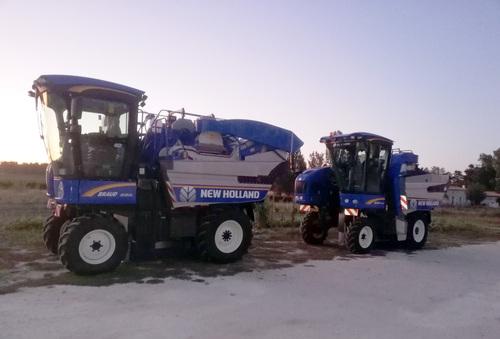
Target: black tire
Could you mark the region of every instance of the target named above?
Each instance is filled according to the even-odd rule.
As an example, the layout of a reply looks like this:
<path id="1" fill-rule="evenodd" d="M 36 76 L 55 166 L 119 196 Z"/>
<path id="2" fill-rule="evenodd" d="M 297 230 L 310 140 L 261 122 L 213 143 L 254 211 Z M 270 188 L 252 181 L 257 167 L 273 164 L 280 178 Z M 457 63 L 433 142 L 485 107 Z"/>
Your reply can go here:
<path id="1" fill-rule="evenodd" d="M 368 219 L 363 218 L 359 218 L 347 228 L 346 239 L 347 248 L 353 253 L 363 254 L 365 253 L 369 253 L 373 247 L 375 242 L 375 229 L 374 225 L 370 223 Z"/>
<path id="2" fill-rule="evenodd" d="M 93 214 L 76 218 L 64 225 L 64 231 L 60 238 L 58 250 L 62 264 L 69 270 L 80 275 L 88 275 L 109 272 L 117 268 L 126 255 L 128 248 L 128 240 L 127 234 L 123 226 L 117 221 L 111 217 L 97 214 Z M 90 247 L 91 251 L 87 249 L 86 242 L 89 244 L 92 240 Z M 103 252 L 100 252 L 103 247 Z"/>
<path id="3" fill-rule="evenodd" d="M 306 214 L 300 226 L 300 231 L 302 238 L 307 244 L 316 245 L 321 245 L 324 241 L 328 235 L 328 231 L 321 228 L 320 223 L 320 219 L 319 212 L 315 211 L 314 212 L 310 212 Z"/>
<path id="4" fill-rule="evenodd" d="M 58 254 L 58 247 L 60 232 L 62 226 L 66 220 L 65 218 L 54 216 L 56 215 L 50 215 L 46 220 L 43 226 L 43 240 L 47 248 L 50 252 L 54 254 Z"/>
<path id="5" fill-rule="evenodd" d="M 203 260 L 212 261 L 220 263 L 227 263 L 237 261 L 247 252 L 252 240 L 252 226 L 249 218 L 244 212 L 237 208 L 214 208 L 201 218 L 198 227 L 196 241 L 197 250 L 200 256 Z"/>
<path id="6" fill-rule="evenodd" d="M 425 244 L 427 240 L 428 234 L 428 220 L 425 215 L 421 214 L 417 214 L 409 217 L 408 218 L 407 237 L 406 244 L 407 248 L 413 250 L 417 249 L 421 249 Z"/>

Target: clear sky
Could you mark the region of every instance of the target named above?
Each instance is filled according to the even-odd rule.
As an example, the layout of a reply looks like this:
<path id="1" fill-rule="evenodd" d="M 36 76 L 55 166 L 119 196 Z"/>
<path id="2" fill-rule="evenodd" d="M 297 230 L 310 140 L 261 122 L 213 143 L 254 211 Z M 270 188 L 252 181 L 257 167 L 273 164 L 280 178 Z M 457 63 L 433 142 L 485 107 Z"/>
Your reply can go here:
<path id="1" fill-rule="evenodd" d="M 0 1 L 0 98 L 2 105 L 0 125 L 0 160 L 47 161 L 43 145 L 39 138 L 34 103 L 26 94 L 35 78 L 42 74 L 69 74 L 95 77 L 125 84 L 145 90 L 149 97 L 146 109 L 152 111 L 185 107 L 189 112 L 214 113 L 221 118 L 244 118 L 264 121 L 292 130 L 305 141 L 304 154 L 323 149 L 318 139 L 333 130 L 374 132 L 395 140 L 395 147 L 413 150 L 420 155 L 420 163 L 425 166 L 439 165 L 450 170 L 463 169 L 470 163 L 475 163 L 480 152 L 490 153 L 500 146 L 500 0 L 448 1 L 191 1 Z"/>

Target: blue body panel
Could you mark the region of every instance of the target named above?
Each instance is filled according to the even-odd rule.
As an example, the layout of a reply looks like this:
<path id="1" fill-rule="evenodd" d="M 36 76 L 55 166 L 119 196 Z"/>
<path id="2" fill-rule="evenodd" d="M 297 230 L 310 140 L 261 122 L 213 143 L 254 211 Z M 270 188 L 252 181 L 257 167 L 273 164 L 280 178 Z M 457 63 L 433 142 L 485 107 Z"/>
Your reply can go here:
<path id="1" fill-rule="evenodd" d="M 384 195 L 378 194 L 362 194 L 340 193 L 340 203 L 341 207 L 345 208 L 368 209 L 384 209 L 386 204 Z"/>
<path id="2" fill-rule="evenodd" d="M 319 206 L 327 205 L 330 201 L 335 189 L 333 179 L 333 170 L 329 167 L 321 167 L 307 170 L 302 173 L 296 178 L 295 189 L 295 202 L 299 204 Z"/>
<path id="3" fill-rule="evenodd" d="M 58 203 L 65 204 L 77 204 L 79 199 L 79 180 L 67 179 L 63 179 L 59 177 L 54 177 L 54 185 L 55 199 Z"/>
<path id="4" fill-rule="evenodd" d="M 111 181 L 93 180 L 77 180 L 54 178 L 55 198 L 58 203 L 65 204 L 115 205 L 131 205 L 136 203 L 136 182 Z"/>
<path id="5" fill-rule="evenodd" d="M 115 205 L 134 204 L 136 203 L 136 182 L 106 181 L 93 181 L 81 180 L 79 187 L 79 204 L 111 204 Z"/>
<path id="6" fill-rule="evenodd" d="M 244 139 L 250 140 L 282 150 L 289 152 L 294 152 L 300 149 L 303 143 L 294 133 L 288 130 L 265 123 L 257 121 L 240 119 L 218 120 L 207 118 L 198 119 L 197 127 L 199 132 L 210 131 L 219 132 L 223 134 L 229 134 L 240 137 Z"/>
<path id="7" fill-rule="evenodd" d="M 389 180 L 391 181 L 392 193 L 394 197 L 394 205 L 392 207 L 398 216 L 402 216 L 401 206 L 399 197 L 405 192 L 404 181 L 401 175 L 401 167 L 405 164 L 416 164 L 418 161 L 418 157 L 416 154 L 408 152 L 393 154 L 390 161 L 388 174 L 389 176 Z"/>

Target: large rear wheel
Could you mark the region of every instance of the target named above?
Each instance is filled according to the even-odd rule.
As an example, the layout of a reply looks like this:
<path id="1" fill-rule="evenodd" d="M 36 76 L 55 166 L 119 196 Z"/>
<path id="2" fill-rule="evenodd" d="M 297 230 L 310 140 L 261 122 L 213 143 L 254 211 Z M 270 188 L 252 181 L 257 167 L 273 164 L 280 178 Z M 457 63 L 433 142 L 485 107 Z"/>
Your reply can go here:
<path id="1" fill-rule="evenodd" d="M 60 238 L 58 249 L 61 261 L 65 267 L 74 273 L 84 275 L 95 274 L 112 271 L 118 266 L 125 257 L 128 246 L 127 234 L 123 226 L 117 221 L 111 217 L 97 214 L 78 217 L 66 224 Z"/>
<path id="2" fill-rule="evenodd" d="M 410 215 L 408 219 L 407 238 L 406 244 L 409 249 L 418 249 L 422 248 L 425 244 L 427 240 L 428 232 L 428 222 L 424 215 L 418 214 L 413 216 Z"/>
<path id="3" fill-rule="evenodd" d="M 201 257 L 206 260 L 212 260 L 216 262 L 223 263 L 232 262 L 241 258 L 247 251 L 252 239 L 252 229 L 250 220 L 246 214 L 238 208 L 214 208 L 206 215 L 201 218 L 198 228 L 196 243 L 198 251 Z"/>
<path id="4" fill-rule="evenodd" d="M 323 229 L 320 224 L 320 217 L 319 212 L 315 211 L 306 214 L 300 226 L 300 232 L 303 240 L 308 244 L 314 245 L 318 245 L 322 244 L 328 235 L 328 231 Z"/>

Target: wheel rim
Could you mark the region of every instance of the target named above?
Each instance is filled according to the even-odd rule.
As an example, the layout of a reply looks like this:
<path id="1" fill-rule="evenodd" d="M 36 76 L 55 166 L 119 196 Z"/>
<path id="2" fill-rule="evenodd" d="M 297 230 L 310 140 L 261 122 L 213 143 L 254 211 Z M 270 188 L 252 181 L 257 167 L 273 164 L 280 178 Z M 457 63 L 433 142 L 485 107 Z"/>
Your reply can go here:
<path id="1" fill-rule="evenodd" d="M 414 241 L 418 243 L 422 242 L 425 236 L 425 224 L 422 220 L 418 219 L 414 224 L 413 229 L 413 237 Z"/>
<path id="2" fill-rule="evenodd" d="M 243 240 L 243 229 L 237 221 L 233 220 L 227 220 L 219 225 L 215 233 L 215 244 L 217 248 L 220 252 L 228 254 L 236 251 L 240 246 Z"/>
<path id="3" fill-rule="evenodd" d="M 358 241 L 361 248 L 366 249 L 370 247 L 373 241 L 374 236 L 372 228 L 369 226 L 364 226 L 360 231 L 358 238 Z"/>
<path id="4" fill-rule="evenodd" d="M 96 265 L 101 264 L 109 260 L 115 251 L 116 245 L 115 239 L 111 233 L 107 231 L 102 229 L 97 229 L 99 230 L 94 230 L 86 234 L 81 240 L 79 244 L 79 254 L 82 260 L 87 263 L 92 265 Z"/>

